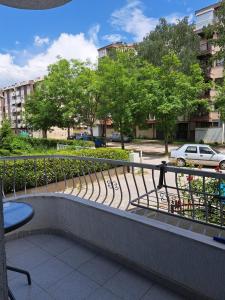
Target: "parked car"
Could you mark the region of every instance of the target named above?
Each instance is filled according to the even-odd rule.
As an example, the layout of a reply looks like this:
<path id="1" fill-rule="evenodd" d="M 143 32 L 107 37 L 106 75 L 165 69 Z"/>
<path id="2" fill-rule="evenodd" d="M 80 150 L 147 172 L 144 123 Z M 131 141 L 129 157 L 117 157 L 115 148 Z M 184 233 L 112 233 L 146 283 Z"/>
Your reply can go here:
<path id="1" fill-rule="evenodd" d="M 208 145 L 202 144 L 185 144 L 179 148 L 175 150 L 172 150 L 170 156 L 170 162 L 175 163 L 180 167 L 184 167 L 187 163 L 191 163 L 196 165 L 215 166 L 219 166 L 221 170 L 222 168 L 224 171 L 225 167 L 225 154 L 224 154 L 213 148 Z"/>
<path id="2" fill-rule="evenodd" d="M 86 133 L 77 133 L 73 135 L 72 135 L 67 139 L 72 140 L 84 140 L 88 141 L 92 140 L 92 136 Z"/>
<path id="3" fill-rule="evenodd" d="M 114 142 L 121 142 L 121 137 L 120 133 L 113 133 L 111 137 L 111 141 Z M 124 136 L 124 142 L 130 142 L 131 140 L 131 138 L 127 136 Z"/>
<path id="4" fill-rule="evenodd" d="M 106 147 L 106 138 L 104 137 L 94 136 L 93 138 L 95 145 L 96 148 L 105 147 Z"/>

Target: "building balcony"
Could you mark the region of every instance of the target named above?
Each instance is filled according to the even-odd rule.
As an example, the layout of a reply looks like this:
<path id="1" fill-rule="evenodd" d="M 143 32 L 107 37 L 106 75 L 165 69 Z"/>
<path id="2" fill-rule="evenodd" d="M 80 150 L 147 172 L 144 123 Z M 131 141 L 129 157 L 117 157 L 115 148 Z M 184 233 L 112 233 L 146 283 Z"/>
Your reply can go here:
<path id="1" fill-rule="evenodd" d="M 212 45 L 210 45 L 208 41 L 202 41 L 201 43 L 200 41 L 199 54 L 200 55 L 204 55 L 211 54 L 213 53 L 213 49 Z"/>
<path id="2" fill-rule="evenodd" d="M 8 235 L 6 247 L 8 261 L 12 264 L 29 270 L 32 277 L 32 286 L 26 286 L 23 276 L 8 273 L 9 285 L 18 299 L 145 299 L 223 299 L 225 292 L 224 282 L 225 278 L 225 245 L 215 242 L 213 236 L 225 237 L 224 212 L 223 205 L 210 205 L 212 199 L 219 199 L 217 192 L 209 192 L 203 183 L 201 190 L 193 190 L 191 178 L 204 182 L 223 179 L 224 174 L 191 169 L 182 169 L 163 164 L 159 166 L 93 158 L 64 156 L 29 156 L 21 157 L 0 158 L 2 173 L 2 188 L 4 200 L 15 200 L 30 203 L 35 211 L 34 218 L 27 224 Z"/>
<path id="3" fill-rule="evenodd" d="M 214 79 L 223 78 L 224 71 L 224 67 L 222 66 L 216 66 L 208 69 L 208 74 L 209 78 Z"/>
<path id="4" fill-rule="evenodd" d="M 218 112 L 214 111 L 216 112 L 210 112 L 201 116 L 195 116 L 194 118 L 194 115 L 191 119 L 192 122 L 218 122 L 220 120 L 220 116 Z"/>

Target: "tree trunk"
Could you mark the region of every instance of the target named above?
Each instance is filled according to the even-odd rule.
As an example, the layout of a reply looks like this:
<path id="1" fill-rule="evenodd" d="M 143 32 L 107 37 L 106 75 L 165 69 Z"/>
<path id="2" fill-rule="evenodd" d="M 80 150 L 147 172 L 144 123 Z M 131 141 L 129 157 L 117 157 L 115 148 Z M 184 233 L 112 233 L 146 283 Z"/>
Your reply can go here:
<path id="1" fill-rule="evenodd" d="M 133 125 L 133 138 L 135 138 L 136 140 L 137 136 L 137 126 L 135 125 Z"/>
<path id="2" fill-rule="evenodd" d="M 42 133 L 43 138 L 47 139 L 47 131 L 48 130 L 44 129 L 43 128 Z"/>
<path id="3" fill-rule="evenodd" d="M 123 132 L 120 133 L 121 137 L 121 148 L 124 150 L 125 149 L 124 136 Z"/>
<path id="4" fill-rule="evenodd" d="M 70 127 L 68 125 L 67 132 L 67 137 L 69 140 L 70 136 Z"/>
<path id="5" fill-rule="evenodd" d="M 166 133 L 165 136 L 164 140 L 165 146 L 165 153 L 167 156 L 169 152 L 168 145 L 168 136 Z"/>
<path id="6" fill-rule="evenodd" d="M 94 127 L 90 126 L 90 133 L 93 141 L 93 128 Z"/>
<path id="7" fill-rule="evenodd" d="M 8 298 L 7 278 L 6 265 L 5 246 L 4 242 L 5 242 L 4 238 L 3 221 L 3 212 L 2 193 L 0 196 L 0 299 L 5 300 L 9 299 Z"/>
<path id="8" fill-rule="evenodd" d="M 103 128 L 102 133 L 102 137 L 106 137 L 106 135 L 107 131 L 106 133 L 107 127 L 106 121 L 104 118 L 104 122 L 102 126 L 103 126 L 102 130 Z"/>

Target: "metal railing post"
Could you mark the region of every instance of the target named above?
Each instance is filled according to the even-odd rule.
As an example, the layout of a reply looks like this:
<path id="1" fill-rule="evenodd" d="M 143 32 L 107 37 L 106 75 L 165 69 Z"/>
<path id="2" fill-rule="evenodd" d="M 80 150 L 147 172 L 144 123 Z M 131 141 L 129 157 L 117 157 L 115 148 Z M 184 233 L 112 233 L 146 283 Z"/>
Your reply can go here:
<path id="1" fill-rule="evenodd" d="M 166 161 L 162 161 L 162 164 L 160 166 L 160 173 L 159 180 L 158 184 L 157 189 L 161 189 L 163 187 L 164 183 L 164 177 L 166 172 L 165 168 L 167 165 Z"/>

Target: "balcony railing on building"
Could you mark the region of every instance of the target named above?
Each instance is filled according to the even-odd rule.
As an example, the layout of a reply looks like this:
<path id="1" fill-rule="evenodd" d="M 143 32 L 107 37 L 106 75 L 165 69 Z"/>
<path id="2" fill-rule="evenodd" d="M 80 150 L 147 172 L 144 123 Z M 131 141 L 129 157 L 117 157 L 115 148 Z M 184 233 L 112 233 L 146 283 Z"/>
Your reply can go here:
<path id="1" fill-rule="evenodd" d="M 170 166 L 166 164 L 156 165 L 133 163 L 126 161 L 120 161 L 82 157 L 60 156 L 25 156 L 21 157 L 12 157 L 0 158 L 0 162 L 2 181 L 2 192 L 5 199 L 19 195 L 50 192 L 68 194 L 107 205 L 118 209 L 134 211 L 146 210 L 147 211 L 158 212 L 181 219 L 190 220 L 198 223 L 207 224 L 218 228 L 224 228 L 225 224 L 225 174 L 211 170 L 211 172 L 187 168 L 181 168 Z"/>

